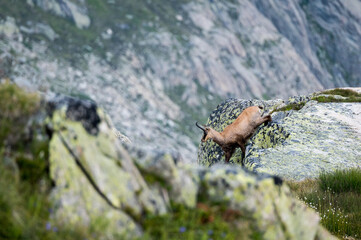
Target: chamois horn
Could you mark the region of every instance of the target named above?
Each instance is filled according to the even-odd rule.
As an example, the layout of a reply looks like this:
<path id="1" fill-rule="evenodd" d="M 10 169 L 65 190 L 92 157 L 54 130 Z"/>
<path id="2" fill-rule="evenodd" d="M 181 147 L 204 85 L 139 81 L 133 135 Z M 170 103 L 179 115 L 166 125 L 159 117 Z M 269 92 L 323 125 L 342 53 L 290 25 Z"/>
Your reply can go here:
<path id="1" fill-rule="evenodd" d="M 198 122 L 196 122 L 196 126 L 205 132 L 206 131 L 202 126 L 198 125 Z"/>

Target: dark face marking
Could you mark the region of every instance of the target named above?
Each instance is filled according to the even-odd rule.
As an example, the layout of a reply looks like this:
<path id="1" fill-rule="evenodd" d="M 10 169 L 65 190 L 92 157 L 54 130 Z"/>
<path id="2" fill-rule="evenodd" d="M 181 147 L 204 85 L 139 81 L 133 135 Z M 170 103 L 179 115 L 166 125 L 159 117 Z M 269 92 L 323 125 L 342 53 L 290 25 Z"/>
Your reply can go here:
<path id="1" fill-rule="evenodd" d="M 205 139 L 208 133 L 209 132 L 204 131 L 203 134 L 203 136 L 201 140 L 203 142 L 207 141 Z"/>

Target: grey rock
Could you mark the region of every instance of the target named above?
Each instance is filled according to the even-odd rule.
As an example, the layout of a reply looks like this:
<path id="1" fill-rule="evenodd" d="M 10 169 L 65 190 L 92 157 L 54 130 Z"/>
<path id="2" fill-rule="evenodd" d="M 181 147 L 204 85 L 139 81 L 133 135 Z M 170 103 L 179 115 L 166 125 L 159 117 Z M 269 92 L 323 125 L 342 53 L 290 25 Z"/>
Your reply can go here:
<path id="1" fill-rule="evenodd" d="M 243 164 L 249 169 L 256 172 L 267 173 L 288 179 L 299 180 L 318 177 L 321 171 L 329 172 L 339 169 L 355 168 L 360 167 L 361 148 L 360 139 L 361 134 L 360 103 L 319 103 L 309 100 L 301 110 L 281 113 L 277 112 L 272 115 L 275 120 L 272 124 L 260 128 L 249 141 L 246 158 L 242 162 L 240 150 L 237 150 L 231 159 L 233 163 Z M 210 115 L 208 125 L 220 131 L 235 119 L 244 107 L 239 107 L 240 100 L 230 100 L 219 105 L 217 109 Z M 198 162 L 209 167 L 215 163 L 224 161 L 223 153 L 217 144 L 210 142 L 200 143 L 198 153 Z M 310 98 L 300 97 L 292 97 L 289 102 L 298 103 Z"/>
<path id="2" fill-rule="evenodd" d="M 59 16 L 68 18 L 72 20 L 78 28 L 82 29 L 84 28 L 88 28 L 90 25 L 90 19 L 88 15 L 87 14 L 87 10 L 84 6 L 80 6 L 76 5 L 73 1 L 69 0 L 58 0 L 60 1 L 52 0 L 28 0 L 27 2 L 30 6 L 34 6 L 35 5 L 43 9 L 43 10 L 51 12 Z"/>

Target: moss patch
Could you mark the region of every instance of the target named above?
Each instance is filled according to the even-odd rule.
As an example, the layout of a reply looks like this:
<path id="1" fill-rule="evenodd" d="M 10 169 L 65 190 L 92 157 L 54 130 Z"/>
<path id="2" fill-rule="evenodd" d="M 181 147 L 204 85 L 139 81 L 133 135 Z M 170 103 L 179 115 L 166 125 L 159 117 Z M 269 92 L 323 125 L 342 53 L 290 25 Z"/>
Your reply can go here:
<path id="1" fill-rule="evenodd" d="M 336 98 L 332 96 L 315 96 L 317 97 L 313 97 L 312 100 L 316 100 L 316 101 L 324 103 L 333 102 L 361 102 L 361 97 L 350 97 L 345 99 L 337 98 Z"/>
<path id="2" fill-rule="evenodd" d="M 271 112 L 271 114 L 275 112 L 283 111 L 298 110 L 296 111 L 300 110 L 305 106 L 306 102 L 300 102 L 298 103 L 291 103 L 283 107 L 275 109 Z"/>
<path id="3" fill-rule="evenodd" d="M 322 94 L 335 95 L 339 95 L 345 97 L 361 97 L 361 94 L 357 93 L 357 92 L 350 89 L 345 89 L 338 88 L 334 89 L 328 90 L 321 92 Z"/>
<path id="4" fill-rule="evenodd" d="M 345 89 L 335 88 L 337 89 L 333 89 L 324 91 L 317 95 L 312 98 L 312 100 L 316 100 L 316 101 L 325 103 L 326 102 L 361 102 L 361 94 L 357 93 L 357 92 L 350 89 Z M 343 98 L 338 97 L 336 96 L 340 96 Z M 322 95 L 322 96 L 319 95 L 323 94 Z"/>
<path id="5" fill-rule="evenodd" d="M 26 92 L 10 82 L 6 82 L 0 85 L 0 143 L 6 150 L 0 155 L 11 160 L 16 165 L 19 170 L 19 177 L 30 184 L 37 184 L 45 178 L 47 178 L 48 158 L 48 144 L 49 140 L 45 130 L 44 126 L 38 126 L 35 119 L 40 106 L 40 97 L 34 93 L 30 93 Z"/>

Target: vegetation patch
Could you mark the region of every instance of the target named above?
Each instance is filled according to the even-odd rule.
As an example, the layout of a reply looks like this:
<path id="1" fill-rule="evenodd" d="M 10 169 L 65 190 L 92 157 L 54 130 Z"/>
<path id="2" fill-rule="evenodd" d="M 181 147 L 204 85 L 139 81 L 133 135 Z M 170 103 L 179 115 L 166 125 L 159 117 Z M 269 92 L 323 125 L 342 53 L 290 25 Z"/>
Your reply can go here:
<path id="1" fill-rule="evenodd" d="M 255 231 L 253 231 L 249 221 L 238 211 L 219 206 L 210 206 L 204 203 L 199 203 L 195 209 L 188 209 L 183 206 L 175 206 L 172 213 L 162 216 L 150 216 L 146 217 L 142 224 L 145 230 L 145 234 L 141 239 L 225 239 L 260 239 L 261 236 Z"/>
<path id="2" fill-rule="evenodd" d="M 321 224 L 336 236 L 344 238 L 361 239 L 361 185 L 361 168 L 345 170 L 338 170 L 333 173 L 322 173 L 318 179 L 314 180 L 307 180 L 300 182 L 288 182 L 291 189 L 296 195 L 310 207 L 316 210 L 319 214 L 321 218 Z"/>
<path id="3" fill-rule="evenodd" d="M 350 89 L 345 89 L 337 88 L 335 89 L 327 90 L 322 92 L 322 94 L 335 95 L 339 95 L 345 97 L 361 97 L 361 94 L 360 94 L 355 91 Z"/>
<path id="4" fill-rule="evenodd" d="M 57 223 L 50 219 L 49 216 L 52 210 L 47 196 L 49 189 L 43 181 L 33 184 L 25 180 L 21 180 L 11 171 L 3 165 L 3 158 L 1 155 L 0 160 L 0 239 L 40 239 L 44 240 L 71 239 L 97 239 L 93 236 L 101 235 L 97 232 L 92 231 L 93 227 L 86 228 L 82 226 L 74 226 L 64 225 L 61 223 Z M 101 229 L 97 228 L 98 231 Z"/>
<path id="5" fill-rule="evenodd" d="M 336 98 L 332 96 L 315 96 L 317 97 L 313 97 L 312 100 L 315 100 L 322 103 L 335 102 L 361 102 L 361 97 L 352 97 L 344 99 L 338 98 Z"/>
<path id="6" fill-rule="evenodd" d="M 325 191 L 329 189 L 336 193 L 353 192 L 361 194 L 361 171 L 360 167 L 355 169 L 345 170 L 337 170 L 333 173 L 332 174 L 328 174 L 324 173 L 320 174 L 320 185 L 321 189 Z"/>
<path id="7" fill-rule="evenodd" d="M 330 95 L 328 96 L 319 96 L 319 95 L 312 98 L 312 100 L 315 100 L 319 102 L 361 102 L 361 94 L 357 93 L 357 92 L 350 89 L 343 89 L 337 88 L 335 89 L 329 90 L 321 92 L 321 94 L 326 95 Z M 342 98 L 337 98 L 332 95 L 344 97 Z"/>
<path id="8" fill-rule="evenodd" d="M 286 111 L 295 110 L 297 111 L 301 109 L 305 106 L 306 102 L 300 102 L 298 103 L 291 103 L 283 107 L 274 109 L 275 110 L 272 110 L 270 114 L 274 113 L 275 112 Z"/>
<path id="9" fill-rule="evenodd" d="M 38 109 L 39 105 L 39 99 L 36 94 L 28 93 L 24 91 L 14 84 L 7 81 L 0 85 L 0 144 L 4 144 L 6 145 L 11 144 L 17 142 L 19 134 L 23 129 L 29 117 Z"/>
<path id="10" fill-rule="evenodd" d="M 34 114 L 39 110 L 40 100 L 36 94 L 26 92 L 10 82 L 6 82 L 0 85 L 0 200 L 0 239 L 83 239 L 87 236 L 83 229 L 76 229 L 65 227 L 60 224 L 55 224 L 50 222 L 49 217 L 51 210 L 49 202 L 47 197 L 51 186 L 51 182 L 47 175 L 48 163 L 48 138 L 43 128 L 40 128 L 30 121 Z M 25 133 L 25 126 L 29 133 Z"/>

